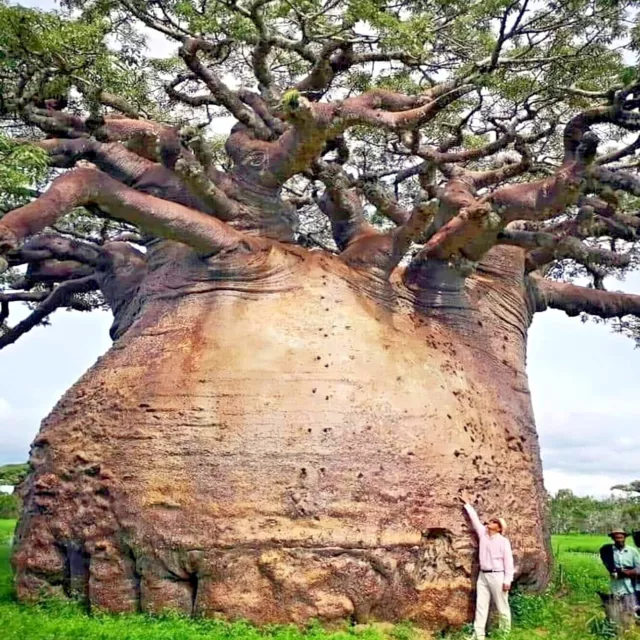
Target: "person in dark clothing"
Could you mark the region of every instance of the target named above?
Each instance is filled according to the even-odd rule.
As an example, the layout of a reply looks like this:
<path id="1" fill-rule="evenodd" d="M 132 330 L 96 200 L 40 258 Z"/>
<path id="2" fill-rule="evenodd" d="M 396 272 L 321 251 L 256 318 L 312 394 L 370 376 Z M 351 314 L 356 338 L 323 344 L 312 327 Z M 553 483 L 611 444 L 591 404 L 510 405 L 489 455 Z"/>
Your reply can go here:
<path id="1" fill-rule="evenodd" d="M 635 548 L 626 546 L 626 539 L 630 534 L 620 529 L 614 529 L 609 535 L 614 543 L 603 545 L 600 549 L 600 556 L 603 563 L 610 575 L 612 594 L 625 602 L 625 608 L 638 610 L 639 604 L 637 599 L 640 586 L 638 579 L 640 575 L 640 552 Z"/>
<path id="2" fill-rule="evenodd" d="M 636 590 L 637 610 L 640 615 L 640 576 L 636 576 Z M 632 532 L 632 538 L 636 547 L 640 550 L 640 530 Z"/>

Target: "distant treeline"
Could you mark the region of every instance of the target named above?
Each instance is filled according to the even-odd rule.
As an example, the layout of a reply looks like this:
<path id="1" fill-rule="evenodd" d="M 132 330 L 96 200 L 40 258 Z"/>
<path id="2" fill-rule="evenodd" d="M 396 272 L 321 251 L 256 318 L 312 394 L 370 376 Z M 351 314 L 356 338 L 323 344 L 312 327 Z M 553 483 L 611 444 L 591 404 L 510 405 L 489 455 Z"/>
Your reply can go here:
<path id="1" fill-rule="evenodd" d="M 0 519 L 15 519 L 18 517 L 20 510 L 20 501 L 17 496 L 10 494 L 0 493 Z"/>
<path id="2" fill-rule="evenodd" d="M 633 491 L 628 492 L 624 497 L 611 496 L 604 499 L 577 496 L 570 490 L 566 489 L 558 491 L 555 495 L 549 497 L 549 508 L 552 533 L 559 534 L 574 533 L 606 534 L 614 527 L 621 527 L 629 531 L 635 531 L 640 530 L 640 495 Z"/>
<path id="3" fill-rule="evenodd" d="M 20 483 L 26 476 L 29 470 L 28 462 L 20 464 L 9 464 L 0 466 L 0 486 L 14 486 Z M 0 492 L 0 519 L 14 519 L 18 517 L 21 507 L 19 498 L 14 494 L 9 494 Z"/>
<path id="4" fill-rule="evenodd" d="M 29 470 L 29 463 L 17 463 L 13 464 L 0 465 L 0 485 L 12 485 L 14 486 L 20 483 L 26 476 Z"/>

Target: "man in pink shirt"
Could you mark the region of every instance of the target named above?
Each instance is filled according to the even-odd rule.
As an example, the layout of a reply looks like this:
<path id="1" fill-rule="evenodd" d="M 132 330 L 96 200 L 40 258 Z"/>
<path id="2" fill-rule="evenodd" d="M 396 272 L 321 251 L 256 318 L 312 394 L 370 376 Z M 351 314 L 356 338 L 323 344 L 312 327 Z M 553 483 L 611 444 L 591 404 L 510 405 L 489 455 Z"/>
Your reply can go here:
<path id="1" fill-rule="evenodd" d="M 476 640 L 484 640 L 485 636 L 490 604 L 493 600 L 500 618 L 500 627 L 509 632 L 511 625 L 511 614 L 508 599 L 508 595 L 514 575 L 514 561 L 510 542 L 504 535 L 506 531 L 506 522 L 501 518 L 490 519 L 485 527 L 465 494 L 461 498 L 472 525 L 479 539 L 479 560 L 480 570 L 477 583 L 477 594 L 474 627 Z"/>

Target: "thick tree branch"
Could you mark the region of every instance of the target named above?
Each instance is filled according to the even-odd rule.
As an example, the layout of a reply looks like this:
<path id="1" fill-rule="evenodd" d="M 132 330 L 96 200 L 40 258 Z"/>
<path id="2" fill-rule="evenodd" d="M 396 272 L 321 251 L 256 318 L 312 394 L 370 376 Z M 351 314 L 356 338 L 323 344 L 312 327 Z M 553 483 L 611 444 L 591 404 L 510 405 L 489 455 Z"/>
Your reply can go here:
<path id="1" fill-rule="evenodd" d="M 548 307 L 565 311 L 570 317 L 585 313 L 602 318 L 619 318 L 629 315 L 640 316 L 640 296 L 637 295 L 591 289 L 561 282 L 556 282 L 545 279 L 537 274 L 533 273 L 528 276 L 534 293 L 538 311 L 543 311 Z"/>
<path id="2" fill-rule="evenodd" d="M 396 266 L 404 256 L 409 249 L 412 243 L 421 241 L 424 237 L 426 231 L 428 236 L 432 231 L 427 231 L 429 225 L 432 221 L 437 210 L 438 204 L 437 200 L 430 200 L 432 201 L 422 202 L 414 207 L 409 218 L 406 222 L 390 232 L 393 238 L 392 268 Z"/>
<path id="3" fill-rule="evenodd" d="M 69 303 L 73 295 L 98 290 L 98 284 L 93 276 L 87 276 L 82 278 L 65 282 L 57 286 L 26 319 L 23 320 L 0 336 L 0 349 L 1 349 L 13 343 L 23 335 L 39 324 L 58 308 Z"/>
<path id="4" fill-rule="evenodd" d="M 506 148 L 515 138 L 515 134 L 509 133 L 496 139 L 495 141 L 481 147 L 454 152 L 443 152 L 433 148 L 422 146 L 418 148 L 416 155 L 424 159 L 425 162 L 415 165 L 398 173 L 395 179 L 395 183 L 400 183 L 414 175 L 418 175 L 430 169 L 433 164 L 442 165 L 450 163 L 464 163 L 492 155 L 501 150 Z"/>
<path id="5" fill-rule="evenodd" d="M 81 168 L 68 173 L 54 180 L 48 191 L 35 201 L 5 215 L 0 223 L 0 251 L 16 248 L 18 242 L 38 232 L 75 207 L 94 203 L 114 218 L 132 223 L 155 235 L 185 243 L 205 255 L 236 248 L 241 245 L 259 244 L 264 241 L 248 238 L 219 220 L 198 211 L 130 189 L 97 170 Z"/>
<path id="6" fill-rule="evenodd" d="M 35 145 L 47 151 L 50 157 L 50 164 L 55 167 L 64 168 L 71 168 L 80 160 L 88 160 L 115 179 L 130 185 L 140 178 L 144 172 L 157 165 L 153 162 L 130 151 L 120 143 L 101 143 L 89 138 L 59 139 L 51 138 L 36 142 Z"/>
<path id="7" fill-rule="evenodd" d="M 188 37 L 181 48 L 179 53 L 191 71 L 202 80 L 221 105 L 228 109 L 230 113 L 242 123 L 251 128 L 259 139 L 268 140 L 271 136 L 270 130 L 256 115 L 252 110 L 248 109 L 233 91 L 223 83 L 213 71 L 202 63 L 198 56 L 198 52 L 205 49 L 205 41 Z"/>
<path id="8" fill-rule="evenodd" d="M 356 189 L 352 186 L 349 177 L 338 165 L 322 162 L 316 162 L 316 175 L 325 185 L 325 192 L 318 202 L 320 208 L 330 220 L 334 240 L 341 251 L 345 250 L 364 236 L 379 235 L 379 232 L 366 221 L 361 201 Z"/>
<path id="9" fill-rule="evenodd" d="M 498 236 L 498 243 L 521 247 L 530 252 L 527 258 L 527 270 L 531 271 L 558 259 L 570 258 L 585 266 L 602 265 L 617 268 L 625 268 L 631 264 L 631 256 L 627 254 L 622 254 L 597 247 L 590 247 L 586 245 L 577 238 L 570 236 L 560 236 L 541 231 L 535 232 L 504 229 Z"/>
<path id="10" fill-rule="evenodd" d="M 583 138 L 592 125 L 605 123 L 612 123 L 631 131 L 636 131 L 640 129 L 640 115 L 631 112 L 631 109 L 637 108 L 640 104 L 637 100 L 625 104 L 616 99 L 612 105 L 604 105 L 583 111 L 572 118 L 565 127 L 564 134 L 565 162 L 574 159 Z"/>
<path id="11" fill-rule="evenodd" d="M 422 96 L 409 96 L 384 90 L 373 90 L 356 97 L 333 103 L 312 103 L 296 92 L 285 94 L 280 115 L 291 124 L 291 129 L 282 135 L 268 150 L 271 170 L 279 182 L 283 183 L 293 175 L 309 167 L 312 161 L 320 155 L 327 141 L 338 136 L 351 127 L 358 125 L 366 125 L 398 132 L 420 127 L 433 118 L 444 108 L 473 89 L 473 85 L 456 86 L 452 83 L 432 88 Z"/>
<path id="12" fill-rule="evenodd" d="M 593 167 L 589 173 L 589 177 L 601 185 L 606 185 L 615 189 L 619 189 L 636 196 L 640 196 L 640 178 L 623 171 L 614 171 L 601 166 Z"/>
<path id="13" fill-rule="evenodd" d="M 365 181 L 362 187 L 363 193 L 369 202 L 376 208 L 379 213 L 385 216 L 398 225 L 404 225 L 409 219 L 412 213 L 399 205 L 397 201 L 390 194 L 386 193 L 384 187 L 379 183 L 371 181 Z"/>
<path id="14" fill-rule="evenodd" d="M 177 87 L 184 82 L 188 80 L 197 80 L 196 74 L 189 74 L 187 75 L 179 75 L 170 82 L 165 85 L 165 91 L 170 98 L 196 108 L 208 105 L 220 105 L 219 101 L 212 93 L 195 95 L 190 95 L 178 90 Z"/>
<path id="15" fill-rule="evenodd" d="M 226 220 L 230 219 L 226 199 L 224 208 L 220 202 L 213 202 L 202 197 L 198 189 L 189 190 L 186 186 L 194 186 L 179 180 L 180 172 L 177 167 L 190 162 L 195 162 L 188 151 L 182 153 L 183 158 L 179 161 L 175 172 L 162 165 L 147 159 L 129 150 L 120 143 L 103 143 L 87 138 L 47 139 L 34 143 L 49 152 L 51 164 L 56 167 L 67 168 L 73 167 L 80 160 L 88 160 L 113 178 L 140 191 L 195 209 L 201 210 Z M 212 185 L 211 180 L 205 176 L 207 185 Z"/>
<path id="16" fill-rule="evenodd" d="M 621 85 L 616 85 L 605 91 L 593 91 L 581 89 L 572 84 L 571 86 L 567 86 L 559 87 L 559 92 L 562 94 L 569 94 L 586 98 L 597 99 L 612 98 L 615 93 L 624 87 Z"/>
<path id="17" fill-rule="evenodd" d="M 78 263 L 94 266 L 98 263 L 101 249 L 97 246 L 57 234 L 43 233 L 27 240 L 19 250 L 8 255 L 10 265 L 14 266 L 32 262 L 39 262 L 47 260 L 71 260 Z"/>
<path id="18" fill-rule="evenodd" d="M 469 84 L 463 84 L 459 86 L 436 87 L 421 96 L 408 96 L 384 90 L 373 90 L 365 93 L 360 96 L 348 99 L 335 105 L 336 115 L 340 120 L 334 124 L 343 132 L 347 127 L 359 124 L 365 124 L 386 129 L 392 131 L 404 131 L 422 126 L 448 105 L 475 89 L 475 85 Z"/>
<path id="19" fill-rule="evenodd" d="M 87 138 L 91 136 L 102 142 L 122 142 L 130 150 L 147 159 L 154 161 L 161 160 L 166 166 L 171 166 L 180 153 L 180 141 L 178 133 L 173 127 L 149 120 L 110 116 L 94 120 L 59 111 L 37 108 L 29 105 L 21 112 L 25 121 L 38 127 L 44 132 L 60 138 Z"/>
<path id="20" fill-rule="evenodd" d="M 640 135 L 636 140 L 618 150 L 597 158 L 594 163 L 596 165 L 610 164 L 630 155 L 633 155 L 640 147 Z"/>
<path id="21" fill-rule="evenodd" d="M 71 76 L 80 92 L 103 105 L 114 109 L 120 112 L 127 117 L 133 119 L 138 119 L 140 116 L 139 110 L 134 107 L 130 104 L 122 97 L 114 94 L 94 85 L 81 77 L 75 76 Z"/>
<path id="22" fill-rule="evenodd" d="M 94 269 L 90 265 L 73 260 L 64 260 L 52 259 L 30 263 L 23 283 L 28 287 L 38 284 L 49 284 L 85 277 L 92 274 Z"/>
<path id="23" fill-rule="evenodd" d="M 203 166 L 194 158 L 183 157 L 176 164 L 175 169 L 176 173 L 202 201 L 206 206 L 205 210 L 215 212 L 216 217 L 224 221 L 230 221 L 238 217 L 240 213 L 240 203 L 231 199 L 211 178 Z"/>
<path id="24" fill-rule="evenodd" d="M 436 231 L 415 257 L 407 273 L 408 281 L 415 281 L 416 271 L 429 259 L 448 260 L 456 256 L 476 262 L 495 244 L 499 232 L 510 222 L 516 220 L 544 220 L 563 212 L 567 206 L 576 202 L 587 170 L 591 164 L 595 155 L 597 140 L 596 136 L 584 135 L 574 159 L 563 164 L 552 177 L 530 183 L 504 186 L 481 198 L 475 196 L 475 180 L 465 172 L 450 186 L 455 187 L 448 196 L 446 188 L 437 220 Z"/>
<path id="25" fill-rule="evenodd" d="M 12 291 L 4 292 L 0 292 L 0 303 L 23 302 L 41 302 L 51 293 L 47 291 Z"/>
<path id="26" fill-rule="evenodd" d="M 489 203 L 501 216 L 505 223 L 515 220 L 545 220 L 563 212 L 567 206 L 576 202 L 580 193 L 580 188 L 589 167 L 593 161 L 598 140 L 595 136 L 585 134 L 572 159 L 564 163 L 553 176 L 526 184 L 507 185 L 498 189 L 481 200 L 485 203 Z"/>

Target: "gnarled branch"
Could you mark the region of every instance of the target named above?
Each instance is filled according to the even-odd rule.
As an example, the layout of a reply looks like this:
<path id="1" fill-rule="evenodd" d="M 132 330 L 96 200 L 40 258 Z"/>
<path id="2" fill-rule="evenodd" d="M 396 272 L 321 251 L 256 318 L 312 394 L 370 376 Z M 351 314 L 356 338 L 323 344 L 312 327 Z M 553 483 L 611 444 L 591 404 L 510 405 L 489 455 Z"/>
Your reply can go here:
<path id="1" fill-rule="evenodd" d="M 258 138 L 267 140 L 272 136 L 269 128 L 256 115 L 252 110 L 248 109 L 233 91 L 227 87 L 213 71 L 202 63 L 198 56 L 198 52 L 207 49 L 207 42 L 201 39 L 186 38 L 179 53 L 191 71 L 202 80 L 221 105 L 228 109 L 231 114 L 236 117 L 239 121 L 252 129 Z"/>
<path id="2" fill-rule="evenodd" d="M 532 272 L 529 276 L 529 281 L 535 296 L 537 311 L 543 311 L 548 307 L 561 310 L 571 316 L 575 316 L 585 313 L 602 318 L 619 318 L 629 315 L 640 316 L 640 296 L 625 293 L 605 291 L 577 286 L 572 284 L 547 280 Z"/>
<path id="3" fill-rule="evenodd" d="M 39 324 L 48 316 L 61 306 L 65 306 L 70 300 L 74 294 L 90 292 L 98 289 L 98 285 L 93 275 L 90 275 L 82 278 L 61 283 L 49 294 L 44 294 L 44 300 L 42 292 L 37 292 L 43 302 L 26 318 L 0 336 L 0 349 L 1 349 L 13 343 L 24 334 Z"/>
<path id="4" fill-rule="evenodd" d="M 509 230 L 505 229 L 498 235 L 498 243 L 521 247 L 529 251 L 527 258 L 527 270 L 532 271 L 557 259 L 570 258 L 585 266 L 602 265 L 617 268 L 626 268 L 631 262 L 631 255 L 623 254 L 598 247 L 589 247 L 575 237 L 569 236 L 560 236 L 541 231 L 534 232 L 528 231 Z"/>
<path id="5" fill-rule="evenodd" d="M 233 249 L 243 244 L 260 245 L 263 241 L 248 238 L 223 222 L 201 212 L 136 191 L 123 185 L 96 169 L 80 168 L 57 178 L 43 195 L 33 202 L 7 214 L 0 223 L 0 248 L 14 248 L 18 241 L 34 234 L 55 222 L 58 218 L 77 206 L 95 204 L 114 218 L 134 223 L 154 235 L 186 243 L 202 254 L 209 255 L 220 251 Z"/>

